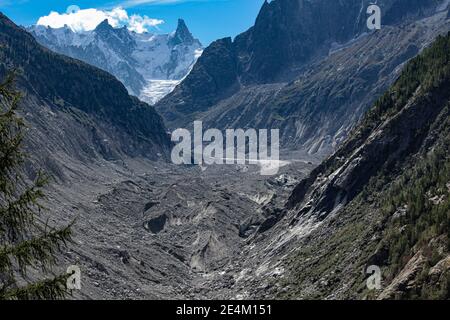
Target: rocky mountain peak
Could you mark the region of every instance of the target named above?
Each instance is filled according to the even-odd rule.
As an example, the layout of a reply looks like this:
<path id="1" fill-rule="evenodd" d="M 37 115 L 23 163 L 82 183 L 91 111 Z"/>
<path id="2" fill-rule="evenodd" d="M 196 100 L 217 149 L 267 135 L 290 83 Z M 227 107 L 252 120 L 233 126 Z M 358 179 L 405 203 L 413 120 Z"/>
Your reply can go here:
<path id="1" fill-rule="evenodd" d="M 195 40 L 192 34 L 189 30 L 184 20 L 180 18 L 179 20 L 178 18 L 178 23 L 177 28 L 173 37 L 171 41 L 171 43 L 174 47 L 176 45 L 183 44 L 189 45 L 193 44 Z"/>
<path id="2" fill-rule="evenodd" d="M 197 59 L 203 49 L 201 43 L 193 37 L 183 20 L 179 20 L 177 30 L 171 34 L 136 33 L 128 30 L 127 26 L 115 29 L 106 18 L 94 30 L 77 33 L 67 29 L 67 34 L 58 29 L 52 29 L 41 26 L 32 26 L 27 29 L 36 39 L 39 43 L 52 50 L 86 62 L 111 73 L 124 83 L 129 92 L 152 104 L 171 91 L 178 81 L 186 76 Z"/>
<path id="3" fill-rule="evenodd" d="M 104 19 L 96 28 L 95 31 L 98 32 L 106 32 L 114 30 L 114 28 L 109 24 L 109 20 L 108 19 Z"/>
<path id="4" fill-rule="evenodd" d="M 122 144 L 116 149 L 127 154 L 151 154 L 156 150 L 160 152 L 169 145 L 165 132 L 165 128 L 161 118 L 150 106 L 129 95 L 124 85 L 109 73 L 78 60 L 69 58 L 46 49 L 42 46 L 24 29 L 17 26 L 5 16 L 0 15 L 0 44 L 0 54 L 2 58 L 0 64 L 0 77 L 4 79 L 8 69 L 21 69 L 21 74 L 17 80 L 18 87 L 23 91 L 27 92 L 39 101 L 45 101 L 53 104 L 55 108 L 63 112 L 69 108 L 90 117 L 96 118 L 113 128 L 123 136 L 127 136 L 133 140 L 134 146 L 130 148 L 127 142 Z M 101 130 L 97 126 L 95 130 Z"/>

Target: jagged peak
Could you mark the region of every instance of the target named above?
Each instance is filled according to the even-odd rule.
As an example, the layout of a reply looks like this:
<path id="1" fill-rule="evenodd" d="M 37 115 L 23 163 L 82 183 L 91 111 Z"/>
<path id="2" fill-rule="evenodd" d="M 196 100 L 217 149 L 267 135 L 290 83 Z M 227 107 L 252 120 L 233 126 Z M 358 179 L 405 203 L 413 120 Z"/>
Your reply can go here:
<path id="1" fill-rule="evenodd" d="M 268 11 L 269 13 L 271 9 L 270 3 L 272 2 L 270 1 L 265 0 L 262 6 L 261 7 L 261 8 L 257 17 L 257 19 L 261 16 L 265 15 Z"/>
<path id="2" fill-rule="evenodd" d="M 95 31 L 111 30 L 115 29 L 109 24 L 109 20 L 107 19 L 103 20 L 95 29 Z"/>
<path id="3" fill-rule="evenodd" d="M 187 30 L 189 32 L 188 28 L 184 20 L 185 19 L 179 18 L 178 20 L 177 31 L 180 30 Z"/>
<path id="4" fill-rule="evenodd" d="M 184 44 L 188 44 L 188 45 L 192 44 L 195 40 L 192 34 L 189 30 L 184 20 L 180 18 L 179 20 L 178 18 L 178 23 L 177 28 L 171 40 L 171 44 L 173 45 Z"/>

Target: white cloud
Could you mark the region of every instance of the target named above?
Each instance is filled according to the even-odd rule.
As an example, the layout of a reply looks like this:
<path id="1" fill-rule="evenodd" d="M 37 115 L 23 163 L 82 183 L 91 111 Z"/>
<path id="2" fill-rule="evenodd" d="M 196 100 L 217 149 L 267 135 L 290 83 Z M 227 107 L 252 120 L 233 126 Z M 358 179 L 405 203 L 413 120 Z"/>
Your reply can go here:
<path id="1" fill-rule="evenodd" d="M 149 28 L 155 27 L 163 23 L 163 20 L 150 18 L 148 16 L 134 15 L 129 16 L 126 10 L 120 7 L 118 7 L 111 10 L 87 9 L 79 10 L 71 10 L 67 13 L 60 13 L 52 11 L 49 15 L 38 18 L 37 25 L 49 26 L 53 28 L 60 28 L 66 25 L 76 32 L 94 30 L 103 20 L 108 19 L 110 25 L 117 27 L 127 26 L 131 30 L 140 33 L 149 31 Z"/>
<path id="2" fill-rule="evenodd" d="M 138 15 L 135 14 L 130 17 L 128 24 L 128 29 L 132 31 L 134 31 L 138 33 L 142 33 L 148 31 L 148 27 L 155 27 L 160 24 L 164 23 L 164 21 L 162 20 L 150 18 L 146 16 L 142 16 Z"/>

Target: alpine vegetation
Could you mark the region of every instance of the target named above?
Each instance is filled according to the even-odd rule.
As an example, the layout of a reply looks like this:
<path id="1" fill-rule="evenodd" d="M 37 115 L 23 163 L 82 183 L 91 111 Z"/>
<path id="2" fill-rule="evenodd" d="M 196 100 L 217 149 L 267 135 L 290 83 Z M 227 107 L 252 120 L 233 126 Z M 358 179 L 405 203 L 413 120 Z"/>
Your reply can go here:
<path id="1" fill-rule="evenodd" d="M 12 88 L 13 76 L 9 75 L 7 79 L 0 85 L 0 300 L 7 299 L 50 299 L 63 298 L 67 293 L 66 283 L 67 275 L 63 274 L 52 278 L 38 281 L 29 281 L 28 271 L 37 269 L 45 273 L 55 264 L 57 251 L 71 239 L 71 226 L 60 228 L 51 227 L 43 220 L 42 213 L 44 209 L 42 202 L 44 196 L 43 189 L 47 183 L 47 178 L 38 172 L 33 183 L 27 183 L 22 171 L 26 157 L 22 151 L 22 144 L 24 137 L 24 124 L 21 118 L 17 116 L 17 110 L 21 95 Z"/>

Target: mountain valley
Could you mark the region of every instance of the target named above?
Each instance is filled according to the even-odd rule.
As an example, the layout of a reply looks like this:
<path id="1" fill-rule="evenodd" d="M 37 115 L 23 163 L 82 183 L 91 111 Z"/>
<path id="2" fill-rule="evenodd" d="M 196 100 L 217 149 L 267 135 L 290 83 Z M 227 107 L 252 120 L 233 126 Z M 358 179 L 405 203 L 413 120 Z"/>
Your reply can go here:
<path id="1" fill-rule="evenodd" d="M 177 31 L 170 35 L 133 34 L 125 28 L 113 29 L 106 20 L 91 32 L 76 34 L 68 28 L 52 29 L 41 26 L 23 29 L 0 13 L 0 78 L 5 78 L 10 70 L 17 70 L 17 88 L 23 93 L 20 113 L 27 126 L 25 150 L 31 157 L 23 167 L 31 181 L 41 168 L 52 177 L 45 202 L 52 225 L 65 225 L 74 220 L 74 241 L 60 254 L 57 269 L 64 272 L 68 265 L 81 266 L 83 287 L 72 294 L 77 299 L 447 299 L 450 274 L 448 227 L 450 208 L 450 7 L 448 1 L 426 0 L 378 0 L 384 14 L 382 30 L 367 31 L 365 8 L 370 1 L 278 0 L 265 1 L 253 27 L 235 38 L 219 39 L 204 49 L 180 19 Z M 170 131 L 191 127 L 194 120 L 201 120 L 206 128 L 279 129 L 283 165 L 275 176 L 262 176 L 257 165 L 172 165 Z M 371 291 L 367 286 L 367 267 L 378 266 L 382 274 L 382 287 Z M 146 52 L 157 51 L 148 61 Z"/>

